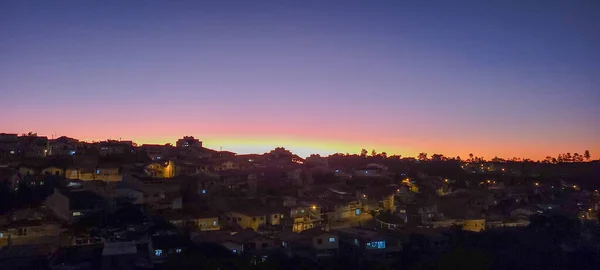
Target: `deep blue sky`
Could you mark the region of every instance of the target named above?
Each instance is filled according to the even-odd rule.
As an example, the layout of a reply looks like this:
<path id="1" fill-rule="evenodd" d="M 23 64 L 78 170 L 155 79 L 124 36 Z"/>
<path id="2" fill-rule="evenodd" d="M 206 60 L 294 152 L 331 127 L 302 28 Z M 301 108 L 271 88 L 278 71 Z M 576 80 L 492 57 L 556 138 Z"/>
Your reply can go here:
<path id="1" fill-rule="evenodd" d="M 0 1 L 0 113 L 12 116 L 0 119 L 1 132 L 24 132 L 32 130 L 45 134 L 56 133 L 90 139 L 123 137 L 144 142 L 165 142 L 188 133 L 204 138 L 207 144 L 239 151 L 257 151 L 283 144 L 297 151 L 314 152 L 356 152 L 363 148 L 374 148 L 410 156 L 420 151 L 444 153 L 448 155 L 527 156 L 538 158 L 562 152 L 600 151 L 600 1 L 412 1 L 251 1 L 93 1 L 9 1 Z"/>

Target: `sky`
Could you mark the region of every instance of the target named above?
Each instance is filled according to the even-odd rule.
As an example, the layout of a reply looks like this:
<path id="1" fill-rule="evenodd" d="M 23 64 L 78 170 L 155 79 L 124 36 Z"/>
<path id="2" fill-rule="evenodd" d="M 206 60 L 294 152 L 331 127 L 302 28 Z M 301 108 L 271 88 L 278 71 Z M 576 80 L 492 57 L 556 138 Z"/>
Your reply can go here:
<path id="1" fill-rule="evenodd" d="M 120 138 L 141 143 L 172 143 L 185 135 L 192 135 L 204 141 L 204 146 L 242 153 L 262 153 L 281 145 L 302 156 L 312 154 L 359 153 L 362 148 L 413 157 L 422 152 L 467 157 L 469 153 L 488 158 L 496 156 L 542 159 L 548 155 L 589 151 L 600 157 L 600 1 L 335 1 L 152 1 L 23 1 L 3 0 L 0 4 L 0 132 L 21 133 L 32 131 L 48 136 L 67 136 L 89 141 Z"/>

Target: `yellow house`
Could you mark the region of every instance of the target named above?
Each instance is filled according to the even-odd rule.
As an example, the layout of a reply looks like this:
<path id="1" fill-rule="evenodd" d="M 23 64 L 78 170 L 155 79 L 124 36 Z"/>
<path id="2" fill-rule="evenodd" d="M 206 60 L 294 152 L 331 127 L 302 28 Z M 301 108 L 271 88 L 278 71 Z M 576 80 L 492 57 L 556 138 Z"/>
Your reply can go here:
<path id="1" fill-rule="evenodd" d="M 120 181 L 122 180 L 122 176 L 120 172 L 120 168 L 118 167 L 98 167 L 95 172 L 95 178 L 96 180 L 100 180 L 108 182 L 115 182 Z"/>
<path id="2" fill-rule="evenodd" d="M 46 167 L 48 168 L 44 168 L 41 173 L 43 174 L 58 175 L 64 175 L 65 171 L 66 170 L 56 167 Z"/>
<path id="3" fill-rule="evenodd" d="M 485 224 L 485 219 L 467 219 L 469 220 L 464 220 L 462 226 L 463 230 L 469 231 L 478 232 L 485 230 L 486 222 Z"/>
<path id="4" fill-rule="evenodd" d="M 48 244 L 56 244 L 58 241 L 58 237 L 60 233 L 60 225 L 53 223 L 47 223 L 37 220 L 21 220 L 10 223 L 4 226 L 0 227 L 0 248 L 9 244 L 14 245 Z"/>
<path id="5" fill-rule="evenodd" d="M 260 225 L 266 224 L 266 215 L 254 214 L 245 214 L 238 212 L 228 212 L 226 214 L 227 220 L 234 224 L 236 224 L 245 229 L 250 228 L 256 231 Z"/>
<path id="6" fill-rule="evenodd" d="M 175 165 L 171 160 L 164 162 L 154 162 L 147 165 L 145 169 L 146 174 L 151 177 L 156 178 L 173 178 L 175 175 L 176 170 L 175 169 Z"/>
<path id="7" fill-rule="evenodd" d="M 84 181 L 96 180 L 95 169 L 91 168 L 69 167 L 65 172 L 65 177 L 68 179 L 74 180 L 78 179 Z"/>
<path id="8" fill-rule="evenodd" d="M 164 213 L 164 217 L 171 223 L 176 226 L 180 227 L 184 227 L 189 226 L 199 231 L 211 231 L 220 230 L 219 220 L 217 215 L 203 214 L 184 213 L 180 210 L 175 210 Z"/>

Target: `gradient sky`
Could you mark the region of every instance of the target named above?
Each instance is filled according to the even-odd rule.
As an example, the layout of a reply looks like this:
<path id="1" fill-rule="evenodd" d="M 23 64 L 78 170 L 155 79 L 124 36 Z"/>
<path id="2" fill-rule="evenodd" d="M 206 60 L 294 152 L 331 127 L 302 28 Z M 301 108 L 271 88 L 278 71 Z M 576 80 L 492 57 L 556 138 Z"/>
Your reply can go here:
<path id="1" fill-rule="evenodd" d="M 184 135 L 193 135 L 203 140 L 206 146 L 240 152 L 264 152 L 277 146 L 284 146 L 303 156 L 313 153 L 358 152 L 363 148 L 411 156 L 424 152 L 466 157 L 470 153 L 488 158 L 495 156 L 542 158 L 562 152 L 581 153 L 588 148 L 596 159 L 600 154 L 600 1 L 412 1 L 316 1 L 184 1 L 22 1 L 2 0 L 0 7 L 0 132 L 20 133 L 34 131 L 42 135 L 58 134 L 88 140 L 121 138 L 143 143 L 173 142 Z"/>

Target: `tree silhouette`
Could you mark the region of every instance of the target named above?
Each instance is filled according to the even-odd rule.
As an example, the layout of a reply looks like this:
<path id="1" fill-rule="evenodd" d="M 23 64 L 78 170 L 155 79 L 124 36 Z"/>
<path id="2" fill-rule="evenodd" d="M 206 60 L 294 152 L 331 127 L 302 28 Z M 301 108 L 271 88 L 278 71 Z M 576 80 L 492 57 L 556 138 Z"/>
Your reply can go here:
<path id="1" fill-rule="evenodd" d="M 361 157 L 366 157 L 368 153 L 369 152 L 365 149 L 362 149 L 361 152 Z"/>
<path id="2" fill-rule="evenodd" d="M 418 160 L 422 161 L 426 161 L 427 159 L 427 153 L 422 152 L 418 154 Z"/>
<path id="3" fill-rule="evenodd" d="M 383 158 L 387 158 L 387 153 L 386 152 L 382 152 L 381 155 Z"/>
<path id="4" fill-rule="evenodd" d="M 584 155 L 583 155 L 586 160 L 589 161 L 591 157 L 589 150 L 585 150 Z"/>
<path id="5" fill-rule="evenodd" d="M 469 161 L 473 161 L 473 157 L 474 157 L 473 153 L 470 153 L 469 156 Z"/>
<path id="6" fill-rule="evenodd" d="M 376 157 L 377 155 L 377 153 L 375 149 L 373 149 L 371 153 L 372 158 L 373 157 Z"/>

